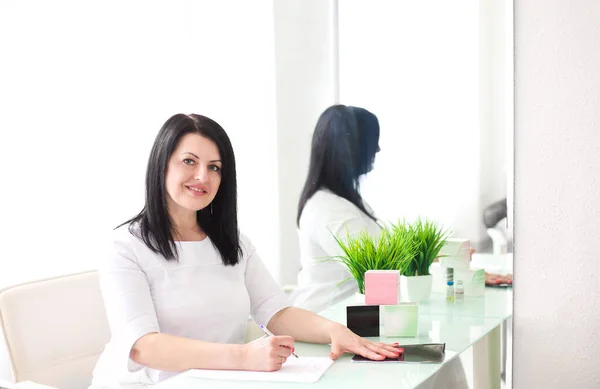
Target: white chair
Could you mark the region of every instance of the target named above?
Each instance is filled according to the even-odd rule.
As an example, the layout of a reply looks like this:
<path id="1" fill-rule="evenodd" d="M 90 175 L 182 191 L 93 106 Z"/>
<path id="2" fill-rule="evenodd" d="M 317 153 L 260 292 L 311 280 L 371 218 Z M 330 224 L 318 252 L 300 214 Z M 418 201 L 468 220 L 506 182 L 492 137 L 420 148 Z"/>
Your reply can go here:
<path id="1" fill-rule="evenodd" d="M 492 241 L 494 254 L 505 254 L 510 251 L 512 252 L 512 231 L 507 230 L 507 214 L 508 210 L 507 205 L 507 199 L 505 198 L 486 207 L 483 213 L 483 222 Z"/>
<path id="2" fill-rule="evenodd" d="M 99 285 L 97 272 L 91 271 L 26 283 L 0 290 L 0 329 L 4 336 L 15 382 L 29 381 L 62 389 L 85 389 L 91 384 L 92 372 L 99 357 L 109 339 L 110 334 Z M 253 320 L 249 319 L 245 335 L 245 342 L 249 342 L 265 335 Z"/>
<path id="3" fill-rule="evenodd" d="M 63 389 L 85 389 L 91 384 L 92 372 L 99 356 L 109 339 L 109 330 L 96 271 L 57 277 L 10 287 L 0 291 L 0 325 L 6 344 L 13 375 L 15 382 L 30 381 Z"/>
<path id="4" fill-rule="evenodd" d="M 257 339 L 263 337 L 265 334 L 255 322 L 250 317 L 246 327 L 244 342 L 247 343 Z M 286 285 L 282 288 L 288 297 L 295 289 L 297 285 Z"/>
<path id="5" fill-rule="evenodd" d="M 244 339 L 244 343 L 248 343 L 255 340 L 265 336 L 265 334 L 255 322 L 250 318 L 249 318 L 247 323 L 246 328 Z"/>

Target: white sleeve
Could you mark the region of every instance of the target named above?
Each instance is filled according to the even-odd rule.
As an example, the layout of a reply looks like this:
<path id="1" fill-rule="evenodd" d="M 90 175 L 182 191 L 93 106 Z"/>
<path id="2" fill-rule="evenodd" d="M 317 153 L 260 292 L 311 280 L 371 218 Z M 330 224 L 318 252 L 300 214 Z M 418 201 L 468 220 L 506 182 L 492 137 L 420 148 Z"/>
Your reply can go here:
<path id="1" fill-rule="evenodd" d="M 291 306 L 291 302 L 283 291 L 273 278 L 262 262 L 257 253 L 255 248 L 247 238 L 242 238 L 242 246 L 246 260 L 245 283 L 250 299 L 252 317 L 257 324 L 266 326 L 270 320 L 276 313 L 285 308 Z"/>
<path id="2" fill-rule="evenodd" d="M 325 235 L 319 234 L 319 242 L 322 248 L 331 256 L 338 256 L 343 254 L 342 250 L 333 235 L 342 241 L 346 241 L 348 237 L 357 237 L 362 231 L 366 231 L 370 235 L 376 240 L 378 239 L 381 234 L 381 227 L 373 220 L 366 220 L 362 217 L 350 214 L 345 214 L 345 218 L 342 217 L 335 221 L 327 223 Z"/>
<path id="3" fill-rule="evenodd" d="M 159 326 L 147 276 L 138 265 L 134 252 L 132 236 L 121 231 L 115 231 L 113 242 L 107 257 L 102 260 L 99 267 L 99 273 L 100 285 L 112 338 L 110 343 L 115 347 L 114 352 L 119 361 L 114 361 L 121 371 L 121 366 L 131 372 L 140 370 L 144 367 L 136 363 L 129 357 L 132 346 L 143 335 L 154 332 L 160 332 Z"/>

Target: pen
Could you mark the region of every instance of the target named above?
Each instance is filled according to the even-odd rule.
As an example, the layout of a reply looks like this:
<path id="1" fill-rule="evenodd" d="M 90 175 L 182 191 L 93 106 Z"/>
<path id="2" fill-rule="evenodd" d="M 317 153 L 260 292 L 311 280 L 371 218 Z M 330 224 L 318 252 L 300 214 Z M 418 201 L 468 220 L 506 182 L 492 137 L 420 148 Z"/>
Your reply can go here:
<path id="1" fill-rule="evenodd" d="M 264 333 L 268 336 L 276 336 L 270 332 L 266 327 L 261 324 L 259 326 Z M 292 355 L 297 358 L 300 358 L 293 352 L 292 351 Z"/>

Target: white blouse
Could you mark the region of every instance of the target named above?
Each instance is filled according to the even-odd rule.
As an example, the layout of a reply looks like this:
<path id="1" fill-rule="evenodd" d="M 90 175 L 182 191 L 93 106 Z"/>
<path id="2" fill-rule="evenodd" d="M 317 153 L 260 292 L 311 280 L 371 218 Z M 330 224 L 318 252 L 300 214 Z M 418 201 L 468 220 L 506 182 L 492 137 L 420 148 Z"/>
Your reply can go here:
<path id="1" fill-rule="evenodd" d="M 161 255 L 154 253 L 138 238 L 129 232 L 126 225 L 115 231 L 109 253 L 99 266 L 100 284 L 111 333 L 111 337 L 96 366 L 91 388 L 138 388 L 154 384 L 174 374 L 153 369 L 138 364 L 129 358 L 131 347 L 143 335 L 153 332 L 158 332 L 210 342 L 225 343 L 243 343 L 245 330 L 249 315 L 258 323 L 266 326 L 273 315 L 291 303 L 264 266 L 250 241 L 243 235 L 240 240 L 244 256 L 236 266 L 223 266 L 221 256 L 209 238 L 199 241 L 177 243 L 179 261 L 167 261 Z"/>
<path id="2" fill-rule="evenodd" d="M 326 309 L 329 305 L 337 303 L 358 291 L 358 285 L 344 265 L 336 260 L 326 260 L 343 253 L 333 236 L 334 235 L 344 241 L 347 235 L 356 236 L 364 229 L 373 237 L 378 238 L 381 232 L 381 227 L 372 219 L 349 201 L 326 190 L 320 190 L 308 200 L 303 210 L 299 223 L 299 236 L 301 255 L 301 270 L 298 276 L 298 285 L 291 297 L 293 305 L 316 312 Z M 372 211 L 366 203 L 367 210 Z"/>

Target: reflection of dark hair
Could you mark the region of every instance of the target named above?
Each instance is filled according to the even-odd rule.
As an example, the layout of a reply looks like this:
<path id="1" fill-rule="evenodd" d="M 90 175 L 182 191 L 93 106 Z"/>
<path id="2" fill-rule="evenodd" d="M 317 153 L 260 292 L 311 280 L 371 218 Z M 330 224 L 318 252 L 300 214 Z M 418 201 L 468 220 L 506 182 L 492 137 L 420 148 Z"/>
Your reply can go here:
<path id="1" fill-rule="evenodd" d="M 308 176 L 301 195 L 298 208 L 297 221 L 298 225 L 303 209 L 307 202 L 318 190 L 327 189 L 333 193 L 349 201 L 374 220 L 374 216 L 366 210 L 361 196 L 359 192 L 359 177 L 371 171 L 378 148 L 380 130 L 377 116 L 362 108 L 340 105 L 335 105 L 325 110 L 319 118 L 313 135 Z"/>
<path id="2" fill-rule="evenodd" d="M 235 158 L 230 140 L 223 128 L 216 122 L 204 116 L 193 114 L 176 114 L 167 120 L 158 133 L 151 151 L 147 166 L 145 206 L 138 215 L 121 225 L 131 223 L 129 227 L 130 232 L 137 235 L 134 230 L 134 223 L 138 223 L 140 229 L 139 236 L 150 250 L 163 256 L 168 260 L 177 260 L 177 249 L 173 237 L 175 227 L 167 209 L 166 176 L 169 159 L 184 135 L 189 134 L 198 134 L 214 142 L 218 148 L 222 165 L 220 186 L 210 206 L 197 212 L 197 220 L 200 227 L 206 234 L 221 254 L 224 265 L 236 265 L 241 255 L 237 217 L 236 180 Z"/>

